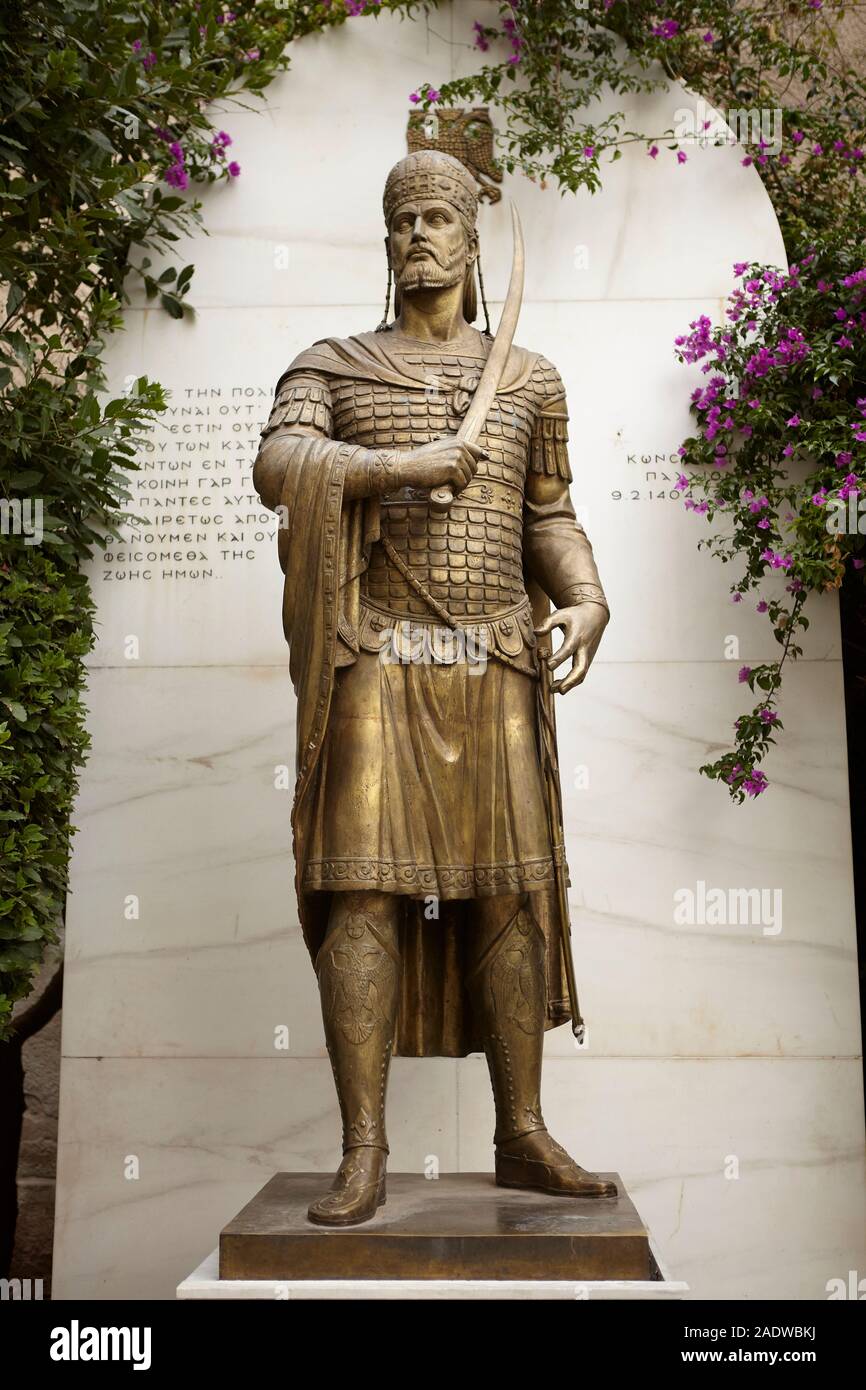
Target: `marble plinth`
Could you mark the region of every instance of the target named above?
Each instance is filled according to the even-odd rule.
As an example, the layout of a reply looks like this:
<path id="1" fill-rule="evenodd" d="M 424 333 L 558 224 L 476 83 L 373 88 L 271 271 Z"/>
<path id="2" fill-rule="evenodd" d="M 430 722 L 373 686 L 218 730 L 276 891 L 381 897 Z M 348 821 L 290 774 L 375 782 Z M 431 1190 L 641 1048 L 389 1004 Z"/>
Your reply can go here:
<path id="1" fill-rule="evenodd" d="M 219 1277 L 219 1252 L 216 1248 L 176 1289 L 176 1298 L 181 1301 L 222 1300 L 262 1300 L 395 1301 L 400 1300 L 449 1301 L 646 1301 L 682 1300 L 689 1294 L 689 1284 L 670 1278 L 651 1240 L 654 1276 L 648 1280 L 436 1280 L 339 1279 L 323 1280 L 226 1280 Z"/>

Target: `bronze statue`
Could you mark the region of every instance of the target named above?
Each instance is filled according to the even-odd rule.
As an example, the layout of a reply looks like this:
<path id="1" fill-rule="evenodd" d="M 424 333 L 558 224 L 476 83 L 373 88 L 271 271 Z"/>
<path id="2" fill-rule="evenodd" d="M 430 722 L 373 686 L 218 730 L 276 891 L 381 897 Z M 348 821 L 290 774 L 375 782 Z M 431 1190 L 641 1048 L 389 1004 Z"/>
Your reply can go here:
<path id="1" fill-rule="evenodd" d="M 561 377 L 543 356 L 507 344 L 477 444 L 459 435 L 495 347 L 492 337 L 476 329 L 477 191 L 468 169 L 446 153 L 417 150 L 390 170 L 384 192 L 388 278 L 385 317 L 375 332 L 317 342 L 297 357 L 280 379 L 252 476 L 263 503 L 279 514 L 278 553 L 285 576 L 283 619 L 297 701 L 297 782 L 292 818 L 300 923 L 318 975 L 326 1039 L 343 1120 L 343 1158 L 331 1189 L 308 1210 L 312 1222 L 342 1226 L 368 1220 L 385 1200 L 385 1093 L 391 1055 L 454 1056 L 485 1050 L 495 1102 L 495 1171 L 498 1184 L 574 1196 L 616 1196 L 616 1186 L 580 1168 L 548 1133 L 541 1113 L 540 1086 L 544 1031 L 579 1015 L 568 964 L 564 858 L 551 805 L 551 689 L 564 693 L 583 680 L 610 616 L 589 543 L 570 502 L 565 393 Z M 551 685 L 549 669 L 572 657 L 571 670 Z M 548 634 L 561 627 L 565 641 L 551 658 Z M 393 276 L 396 318 L 387 322 Z"/>

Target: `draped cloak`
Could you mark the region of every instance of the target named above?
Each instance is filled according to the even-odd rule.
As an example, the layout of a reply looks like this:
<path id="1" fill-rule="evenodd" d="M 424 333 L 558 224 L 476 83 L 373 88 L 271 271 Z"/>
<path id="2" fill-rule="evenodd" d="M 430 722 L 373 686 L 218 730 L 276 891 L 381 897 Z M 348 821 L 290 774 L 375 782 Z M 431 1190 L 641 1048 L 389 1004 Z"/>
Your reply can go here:
<path id="1" fill-rule="evenodd" d="M 295 884 L 302 932 L 314 964 L 327 929 L 331 892 L 303 890 L 312 787 L 327 730 L 336 671 L 356 661 L 360 581 L 379 531 L 379 498 L 343 499 L 344 479 L 355 445 L 301 433 L 281 437 L 277 454 L 257 461 L 253 479 L 264 503 L 279 513 L 278 552 L 284 575 L 283 626 L 290 653 L 289 669 L 297 700 L 296 785 L 292 814 Z M 400 898 L 405 912 L 400 926 L 403 972 L 394 1051 L 399 1056 L 461 1056 L 484 1049 L 463 979 L 474 900 L 439 900 L 431 921 L 426 900 Z M 296 372 L 354 377 L 414 390 L 426 387 L 425 378 L 408 374 L 406 362 L 393 360 L 380 334 L 366 333 L 347 339 L 322 339 L 297 357 L 277 385 Z M 562 956 L 558 900 L 555 887 L 546 886 L 530 893 L 530 901 L 546 941 L 547 1029 L 569 1020 L 571 1009 Z M 499 392 L 515 392 L 528 380 L 538 356 L 514 347 Z M 549 601 L 528 575 L 526 584 L 536 624 L 549 612 Z"/>

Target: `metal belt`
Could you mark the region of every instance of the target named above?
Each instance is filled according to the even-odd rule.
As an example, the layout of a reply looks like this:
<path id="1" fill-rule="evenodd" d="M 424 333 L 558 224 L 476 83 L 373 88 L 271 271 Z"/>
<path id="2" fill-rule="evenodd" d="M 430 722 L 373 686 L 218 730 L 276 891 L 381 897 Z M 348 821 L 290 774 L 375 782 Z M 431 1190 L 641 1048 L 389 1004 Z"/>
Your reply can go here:
<path id="1" fill-rule="evenodd" d="M 443 623 L 456 632 L 466 637 L 464 630 L 448 611 L 427 589 L 406 564 L 387 537 L 381 536 L 380 542 L 386 554 L 416 594 L 428 605 L 431 610 Z M 522 675 L 534 680 L 540 679 L 538 671 L 528 672 L 506 655 L 494 647 L 490 653 L 495 659 L 517 671 Z"/>

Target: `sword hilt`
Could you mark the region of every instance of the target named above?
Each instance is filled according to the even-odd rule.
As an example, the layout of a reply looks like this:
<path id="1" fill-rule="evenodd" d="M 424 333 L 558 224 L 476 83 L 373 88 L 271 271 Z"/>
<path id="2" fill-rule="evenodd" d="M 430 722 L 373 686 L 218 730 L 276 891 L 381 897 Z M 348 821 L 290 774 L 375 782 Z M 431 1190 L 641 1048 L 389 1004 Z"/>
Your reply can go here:
<path id="1" fill-rule="evenodd" d="M 450 486 L 444 485 L 432 489 L 430 495 L 430 500 L 434 511 L 441 512 L 447 511 L 450 507 L 454 499 L 454 493 Z"/>

